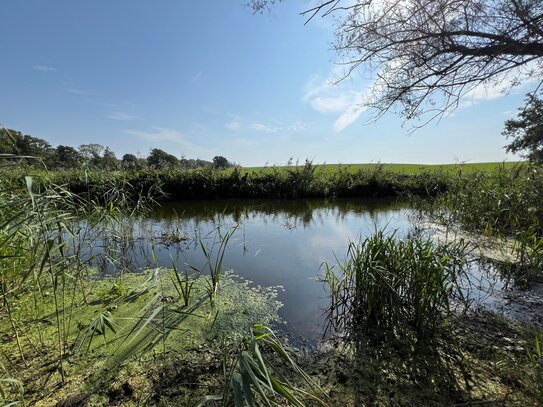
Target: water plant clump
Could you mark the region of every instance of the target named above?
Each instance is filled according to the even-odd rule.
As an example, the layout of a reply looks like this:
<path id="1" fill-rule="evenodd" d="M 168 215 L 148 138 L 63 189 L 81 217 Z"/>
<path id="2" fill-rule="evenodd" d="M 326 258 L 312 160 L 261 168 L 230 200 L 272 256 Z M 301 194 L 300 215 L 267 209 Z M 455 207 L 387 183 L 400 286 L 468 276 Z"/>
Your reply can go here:
<path id="1" fill-rule="evenodd" d="M 328 365 L 335 364 L 334 368 L 319 367 L 336 381 L 333 398 L 352 405 L 466 405 L 483 403 L 536 405 L 538 384 L 532 379 L 537 376 L 539 367 L 537 346 L 530 348 L 529 358 L 523 346 L 529 342 L 531 328 L 513 323 L 492 313 L 472 307 L 464 295 L 466 251 L 466 244 L 462 242 L 440 244 L 419 236 L 398 237 L 396 232 L 388 233 L 379 229 L 370 237 L 349 245 L 347 258 L 336 267 L 325 265 L 323 279 L 330 294 L 330 305 L 328 311 L 331 340 L 337 350 L 331 353 Z"/>
<path id="2" fill-rule="evenodd" d="M 330 291 L 331 303 L 329 310 L 329 319 L 335 331 L 356 339 L 364 335 L 393 335 L 405 337 L 413 336 L 418 339 L 431 338 L 440 330 L 450 313 L 452 296 L 460 293 L 457 282 L 462 272 L 463 259 L 461 246 L 445 245 L 436 245 L 429 240 L 416 237 L 404 240 L 396 239 L 395 232 L 388 235 L 382 229 L 359 243 L 350 243 L 346 259 L 337 270 L 326 264 L 323 279 Z"/>

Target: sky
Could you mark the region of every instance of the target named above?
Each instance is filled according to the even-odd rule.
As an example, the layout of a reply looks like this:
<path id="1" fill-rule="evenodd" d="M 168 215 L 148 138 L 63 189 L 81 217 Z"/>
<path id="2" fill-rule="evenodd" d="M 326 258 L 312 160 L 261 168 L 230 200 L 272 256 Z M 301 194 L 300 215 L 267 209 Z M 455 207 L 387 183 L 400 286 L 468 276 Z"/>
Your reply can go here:
<path id="1" fill-rule="evenodd" d="M 152 148 L 160 148 L 179 157 L 207 159 L 219 155 L 244 166 L 279 165 L 309 159 L 316 163 L 350 163 L 383 162 L 434 164 L 462 162 L 510 161 L 519 159 L 502 148 L 508 142 L 501 134 L 505 120 L 515 116 L 530 88 L 520 87 L 505 95 L 495 89 L 481 90 L 470 96 L 449 116 L 411 133 L 398 116 L 388 113 L 376 122 L 371 121 L 372 113 L 360 108 L 360 98 L 369 85 L 367 72 L 357 72 L 339 84 L 333 83 L 339 71 L 336 56 L 331 49 L 334 38 L 333 18 L 316 18 L 307 24 L 301 14 L 312 2 L 292 0 L 277 5 L 271 12 L 255 15 L 239 0 L 230 1 L 126 0 L 55 0 L 0 1 L 0 48 L 2 55 L 0 66 L 0 123 L 4 126 L 47 140 L 54 146 L 96 143 L 111 147 L 120 159 L 125 152 L 147 156 Z"/>

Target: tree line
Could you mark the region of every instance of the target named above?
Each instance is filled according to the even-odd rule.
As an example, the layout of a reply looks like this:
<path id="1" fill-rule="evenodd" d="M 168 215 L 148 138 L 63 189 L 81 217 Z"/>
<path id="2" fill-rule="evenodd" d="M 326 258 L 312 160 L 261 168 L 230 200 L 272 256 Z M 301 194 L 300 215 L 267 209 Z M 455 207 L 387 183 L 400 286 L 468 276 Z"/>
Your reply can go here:
<path id="1" fill-rule="evenodd" d="M 94 143 L 88 144 L 83 144 L 76 148 L 71 146 L 61 145 L 54 147 L 44 139 L 24 134 L 18 130 L 0 128 L 0 157 L 7 161 L 18 163 L 23 160 L 36 165 L 44 165 L 49 169 L 67 169 L 88 168 L 107 171 L 120 170 L 136 171 L 148 168 L 153 169 L 161 169 L 173 167 L 192 168 L 214 168 L 221 169 L 231 167 L 235 165 L 222 156 L 216 156 L 210 161 L 199 159 L 188 159 L 183 156 L 179 158 L 159 148 L 153 148 L 146 157 L 128 153 L 123 155 L 121 159 L 117 158 L 115 154 L 109 147 Z"/>

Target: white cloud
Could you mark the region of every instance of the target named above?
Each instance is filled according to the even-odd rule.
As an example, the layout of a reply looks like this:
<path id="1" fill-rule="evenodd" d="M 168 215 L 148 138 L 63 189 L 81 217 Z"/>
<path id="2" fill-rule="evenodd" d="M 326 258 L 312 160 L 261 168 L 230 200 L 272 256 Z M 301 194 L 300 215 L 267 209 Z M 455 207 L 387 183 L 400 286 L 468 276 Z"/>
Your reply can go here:
<path id="1" fill-rule="evenodd" d="M 363 106 L 369 87 L 362 91 L 356 91 L 352 89 L 346 89 L 344 84 L 335 84 L 330 78 L 340 76 L 336 73 L 332 72 L 329 78 L 324 80 L 315 77 L 311 78 L 305 88 L 305 93 L 302 100 L 310 105 L 312 109 L 322 114 L 340 114 L 334 123 L 334 131 L 340 132 L 356 121 L 363 112 L 368 109 Z"/>
<path id="2" fill-rule="evenodd" d="M 286 129 L 287 132 L 295 132 L 307 130 L 310 126 L 312 124 L 305 122 L 303 122 L 297 121 L 287 126 Z"/>
<path id="3" fill-rule="evenodd" d="M 112 112 L 104 116 L 106 117 L 115 120 L 125 121 L 129 121 L 137 119 L 137 117 L 132 115 L 127 114 L 120 112 Z"/>
<path id="4" fill-rule="evenodd" d="M 232 120 L 225 124 L 225 127 L 231 130 L 236 131 L 240 129 L 241 128 L 241 124 L 239 121 L 235 120 Z"/>
<path id="5" fill-rule="evenodd" d="M 155 131 L 151 132 L 139 131 L 127 129 L 123 131 L 126 134 L 133 135 L 153 143 L 164 143 L 166 142 L 178 144 L 183 148 L 183 153 L 189 155 L 196 155 L 200 153 L 210 154 L 210 151 L 187 140 L 183 134 L 175 130 L 166 128 L 154 127 Z"/>
<path id="6" fill-rule="evenodd" d="M 255 130 L 263 132 L 272 133 L 279 133 L 277 132 L 286 133 L 291 133 L 298 132 L 306 130 L 310 127 L 311 123 L 298 121 L 293 122 L 287 125 L 280 124 L 279 126 L 272 126 L 260 123 L 251 123 L 248 127 Z"/>
<path id="7" fill-rule="evenodd" d="M 505 95 L 510 88 L 510 86 L 503 83 L 493 86 L 483 85 L 479 85 L 472 89 L 465 97 L 471 98 L 474 103 L 485 100 L 492 100 L 496 99 Z"/>
<path id="8" fill-rule="evenodd" d="M 363 112 L 367 110 L 367 107 L 363 106 L 359 103 L 354 103 L 348 107 L 334 123 L 334 129 L 338 132 L 340 132 L 350 125 L 356 121 Z"/>
<path id="9" fill-rule="evenodd" d="M 35 70 L 45 72 L 56 72 L 57 70 L 56 68 L 48 66 L 40 65 L 34 65 L 31 67 Z"/>
<path id="10" fill-rule="evenodd" d="M 275 133 L 281 130 L 279 127 L 275 127 L 269 126 L 259 123 L 253 123 L 249 125 L 250 128 L 255 130 L 260 131 L 272 133 Z"/>
<path id="11" fill-rule="evenodd" d="M 323 113 L 330 113 L 341 112 L 351 106 L 353 102 L 353 95 L 349 93 L 345 93 L 334 97 L 328 97 L 318 96 L 310 100 L 310 104 L 312 108 L 318 112 Z"/>
<path id="12" fill-rule="evenodd" d="M 494 100 L 507 95 L 510 91 L 525 91 L 527 87 L 532 86 L 540 81 L 541 76 L 539 73 L 542 67 L 537 62 L 533 61 L 515 70 L 509 72 L 503 76 L 498 78 L 490 83 L 483 83 L 479 84 L 469 91 L 461 100 L 460 107 L 468 107 L 476 104 L 482 101 Z"/>

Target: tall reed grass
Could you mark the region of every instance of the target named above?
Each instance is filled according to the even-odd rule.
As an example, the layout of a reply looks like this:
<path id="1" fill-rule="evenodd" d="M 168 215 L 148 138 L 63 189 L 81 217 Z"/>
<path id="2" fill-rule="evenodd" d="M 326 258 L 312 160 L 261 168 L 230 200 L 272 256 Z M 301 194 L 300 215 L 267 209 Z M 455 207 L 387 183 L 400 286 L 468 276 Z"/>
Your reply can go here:
<path id="1" fill-rule="evenodd" d="M 158 189 L 164 192 L 162 199 L 176 200 L 193 199 L 265 198 L 281 198 L 286 199 L 320 197 L 396 197 L 414 195 L 427 197 L 436 195 L 447 190 L 451 174 L 444 171 L 429 171 L 418 174 L 408 174 L 391 171 L 381 166 L 369 169 L 361 169 L 354 173 L 342 167 L 333 172 L 307 161 L 304 164 L 287 168 L 269 167 L 256 171 L 245 171 L 237 167 L 231 170 L 217 170 L 212 168 L 196 169 L 173 168 L 161 170 L 146 170 L 127 172 L 120 171 L 114 172 L 82 170 L 58 171 L 48 173 L 47 176 L 53 183 L 65 185 L 73 193 L 101 197 L 108 188 L 125 185 L 131 188 L 123 188 L 128 196 L 133 194 L 146 195 Z M 14 177 L 15 173 L 5 173 L 5 177 Z"/>
<path id="2" fill-rule="evenodd" d="M 393 335 L 407 338 L 414 335 L 418 339 L 432 338 L 443 326 L 450 312 L 453 295 L 460 292 L 457 282 L 462 269 L 464 245 L 436 245 L 430 241 L 418 237 L 403 239 L 398 239 L 395 232 L 387 235 L 384 230 L 378 230 L 371 236 L 358 243 L 350 243 L 345 261 L 339 263 L 337 270 L 325 263 L 323 280 L 330 291 L 331 304 L 329 308 L 329 320 L 334 331 L 353 339 L 368 335 Z"/>

